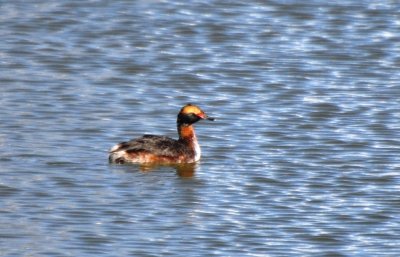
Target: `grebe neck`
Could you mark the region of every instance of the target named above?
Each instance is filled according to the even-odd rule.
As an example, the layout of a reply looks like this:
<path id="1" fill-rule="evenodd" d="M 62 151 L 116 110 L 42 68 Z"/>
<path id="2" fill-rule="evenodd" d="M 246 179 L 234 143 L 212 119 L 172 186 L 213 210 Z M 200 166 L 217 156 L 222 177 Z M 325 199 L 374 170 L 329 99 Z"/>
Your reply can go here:
<path id="1" fill-rule="evenodd" d="M 197 138 L 195 134 L 194 127 L 191 125 L 182 124 L 178 124 L 178 128 L 179 140 L 180 141 L 184 143 L 190 147 L 194 154 L 194 160 L 197 161 L 200 159 L 201 154 L 201 150 L 197 140 Z"/>
<path id="2" fill-rule="evenodd" d="M 179 139 L 179 140 L 184 141 L 197 141 L 196 135 L 195 134 L 194 127 L 191 125 L 182 124 L 178 124 L 177 129 L 178 129 Z"/>

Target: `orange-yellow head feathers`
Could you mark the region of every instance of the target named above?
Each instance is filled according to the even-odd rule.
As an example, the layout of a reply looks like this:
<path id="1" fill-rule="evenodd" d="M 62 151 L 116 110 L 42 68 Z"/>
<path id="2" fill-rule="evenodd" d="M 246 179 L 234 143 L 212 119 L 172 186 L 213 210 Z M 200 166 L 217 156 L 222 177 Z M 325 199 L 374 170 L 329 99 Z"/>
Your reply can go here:
<path id="1" fill-rule="evenodd" d="M 187 104 L 181 109 L 178 115 L 178 119 L 177 122 L 181 124 L 187 124 L 189 125 L 194 123 L 201 119 L 215 120 L 213 119 L 215 118 L 208 117 L 205 113 L 205 112 L 201 110 L 198 106 L 191 104 Z"/>

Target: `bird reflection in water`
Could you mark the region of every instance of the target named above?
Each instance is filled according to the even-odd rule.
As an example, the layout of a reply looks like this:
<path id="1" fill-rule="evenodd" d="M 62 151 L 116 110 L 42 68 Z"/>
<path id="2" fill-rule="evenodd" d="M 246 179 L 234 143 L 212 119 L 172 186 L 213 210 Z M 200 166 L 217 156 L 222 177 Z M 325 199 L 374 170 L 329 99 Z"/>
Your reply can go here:
<path id="1" fill-rule="evenodd" d="M 170 167 L 175 169 L 178 176 L 183 177 L 193 177 L 198 166 L 198 163 L 184 163 L 180 164 L 141 164 L 138 169 L 142 172 L 152 172 L 157 170 L 163 167 Z"/>

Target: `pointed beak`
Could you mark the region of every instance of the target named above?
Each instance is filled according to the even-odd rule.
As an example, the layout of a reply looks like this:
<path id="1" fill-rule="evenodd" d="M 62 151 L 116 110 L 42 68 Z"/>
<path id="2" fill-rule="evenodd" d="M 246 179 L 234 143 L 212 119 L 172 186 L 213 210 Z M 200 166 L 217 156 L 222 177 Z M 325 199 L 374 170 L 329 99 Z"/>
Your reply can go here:
<path id="1" fill-rule="evenodd" d="M 202 113 L 196 116 L 200 117 L 199 118 L 207 120 L 213 121 L 216 119 L 212 117 L 210 117 L 204 113 Z"/>

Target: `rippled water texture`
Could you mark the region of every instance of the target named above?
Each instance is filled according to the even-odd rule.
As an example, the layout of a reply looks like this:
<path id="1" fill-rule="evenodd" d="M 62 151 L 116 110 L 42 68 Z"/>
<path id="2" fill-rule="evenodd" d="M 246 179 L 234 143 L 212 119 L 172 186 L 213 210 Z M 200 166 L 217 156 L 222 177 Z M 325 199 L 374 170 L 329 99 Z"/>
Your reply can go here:
<path id="1" fill-rule="evenodd" d="M 0 9 L 0 256 L 398 256 L 400 249 L 400 132 L 400 35 L 399 2 L 387 0 L 309 1 L 156 1 L 1 1 Z M 196 103 L 218 120 L 198 123 L 196 129 L 203 153 L 201 162 L 190 168 L 161 167 L 145 168 L 132 165 L 108 165 L 107 150 L 116 143 L 148 133 L 176 137 L 176 115 L 180 107 L 189 102 Z"/>

